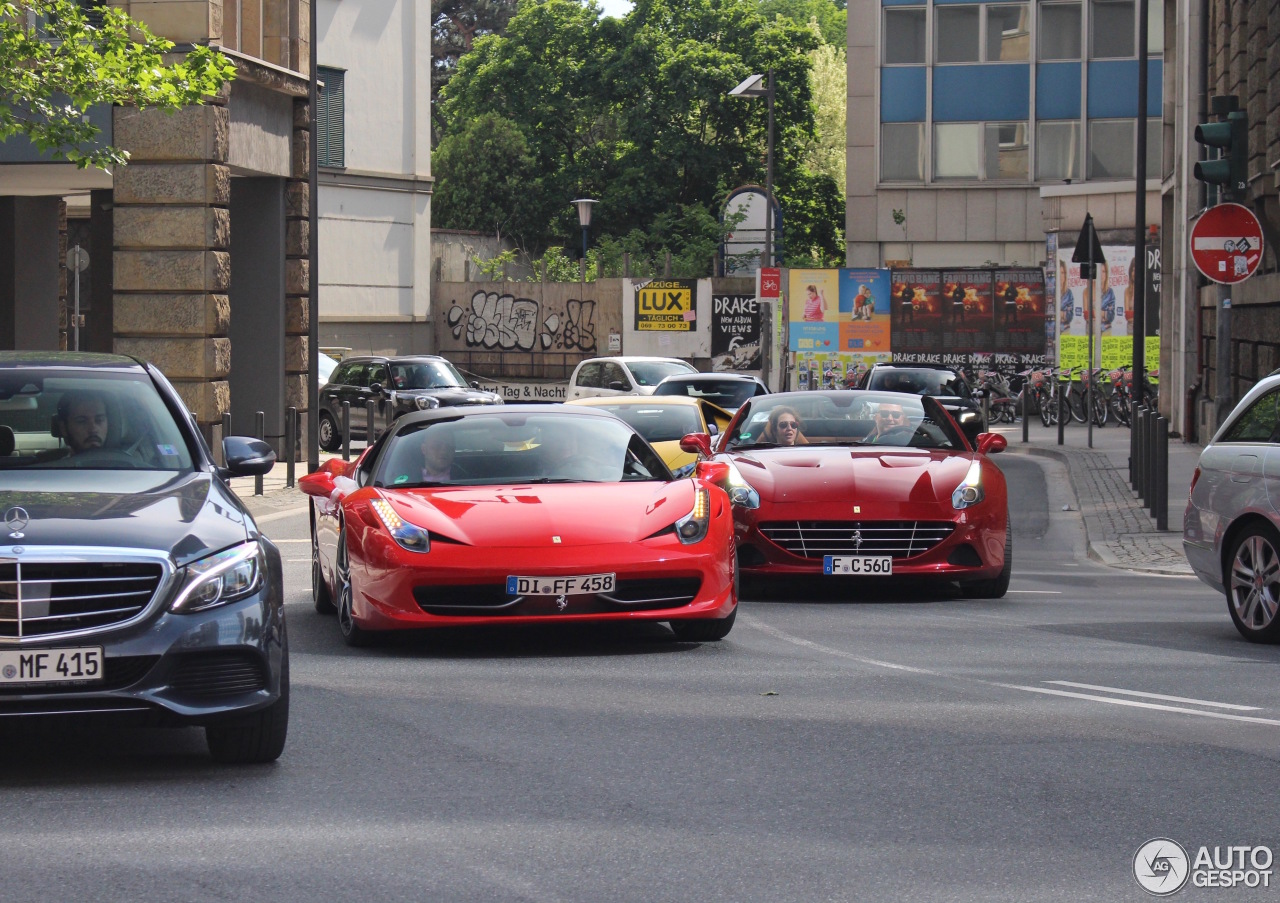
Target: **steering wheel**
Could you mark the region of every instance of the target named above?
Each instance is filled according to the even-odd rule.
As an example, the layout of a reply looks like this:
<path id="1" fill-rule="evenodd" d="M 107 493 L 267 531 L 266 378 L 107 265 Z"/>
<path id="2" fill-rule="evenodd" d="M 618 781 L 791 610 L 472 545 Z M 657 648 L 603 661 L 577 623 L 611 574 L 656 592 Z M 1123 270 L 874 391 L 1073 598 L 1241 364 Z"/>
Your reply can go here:
<path id="1" fill-rule="evenodd" d="M 916 427 L 909 426 L 896 426 L 887 430 L 874 438 L 873 444 L 879 444 L 901 446 L 908 446 L 915 435 Z"/>

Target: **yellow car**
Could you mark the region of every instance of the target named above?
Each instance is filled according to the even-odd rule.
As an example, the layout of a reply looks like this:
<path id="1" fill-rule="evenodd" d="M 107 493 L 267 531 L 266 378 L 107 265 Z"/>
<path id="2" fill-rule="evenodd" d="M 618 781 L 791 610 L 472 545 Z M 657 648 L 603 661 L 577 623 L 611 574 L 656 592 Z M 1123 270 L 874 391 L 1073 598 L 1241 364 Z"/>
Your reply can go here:
<path id="1" fill-rule="evenodd" d="M 730 413 L 708 401 L 683 396 L 616 396 L 581 398 L 565 402 L 571 405 L 583 405 L 605 410 L 627 423 L 649 442 L 675 475 L 681 477 L 692 474 L 698 456 L 680 449 L 680 440 L 689 433 L 707 433 L 714 436 L 726 428 L 732 417 Z"/>

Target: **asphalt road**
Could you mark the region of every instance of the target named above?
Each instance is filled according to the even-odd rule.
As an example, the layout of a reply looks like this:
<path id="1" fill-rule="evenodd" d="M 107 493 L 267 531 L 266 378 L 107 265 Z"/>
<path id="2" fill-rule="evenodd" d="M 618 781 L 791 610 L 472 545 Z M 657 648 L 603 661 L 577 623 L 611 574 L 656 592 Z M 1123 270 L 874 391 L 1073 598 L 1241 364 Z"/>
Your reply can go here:
<path id="1" fill-rule="evenodd" d="M 1086 559 L 1078 515 L 1064 511 L 1066 473 L 1051 460 L 1002 455 L 1014 498 L 1015 566 L 1011 594 L 996 602 L 869 588 L 854 598 L 821 582 L 752 592 L 730 637 L 718 644 L 674 644 L 666 627 L 478 631 L 432 636 L 373 650 L 347 650 L 333 622 L 310 608 L 306 515 L 277 518 L 264 526 L 285 552 L 294 693 L 289 745 L 274 766 L 239 768 L 211 765 L 196 731 L 8 737 L 0 758 L 0 900 L 541 901 L 1105 901 L 1149 899 L 1133 878 L 1132 857 L 1145 840 L 1169 836 L 1188 848 L 1277 843 L 1277 649 L 1250 646 L 1237 637 L 1221 600 L 1196 581 L 1109 570 Z M 1280 890 L 1188 888 L 1176 899 L 1275 900 Z"/>

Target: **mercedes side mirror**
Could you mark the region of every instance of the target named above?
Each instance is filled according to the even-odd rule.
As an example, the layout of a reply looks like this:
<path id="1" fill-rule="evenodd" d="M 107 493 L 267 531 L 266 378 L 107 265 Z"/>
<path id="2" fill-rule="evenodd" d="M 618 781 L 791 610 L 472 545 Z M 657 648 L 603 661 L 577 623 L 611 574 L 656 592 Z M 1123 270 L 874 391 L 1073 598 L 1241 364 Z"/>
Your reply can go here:
<path id="1" fill-rule="evenodd" d="M 232 476 L 255 476 L 265 474 L 271 470 L 276 460 L 276 455 L 270 445 L 260 439 L 238 436 L 230 436 L 223 440 L 223 459 L 226 463 L 225 469 Z"/>

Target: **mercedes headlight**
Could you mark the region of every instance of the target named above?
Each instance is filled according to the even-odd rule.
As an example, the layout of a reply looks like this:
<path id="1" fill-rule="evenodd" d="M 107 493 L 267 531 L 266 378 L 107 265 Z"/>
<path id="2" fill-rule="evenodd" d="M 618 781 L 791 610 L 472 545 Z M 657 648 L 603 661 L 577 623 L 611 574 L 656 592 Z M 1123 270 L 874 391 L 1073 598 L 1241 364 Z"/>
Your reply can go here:
<path id="1" fill-rule="evenodd" d="M 681 543 L 686 544 L 694 544 L 704 539 L 708 532 L 710 520 L 709 501 L 709 494 L 705 488 L 698 488 L 695 493 L 695 499 L 693 508 L 690 513 L 679 520 L 675 524 L 676 533 Z"/>
<path id="2" fill-rule="evenodd" d="M 961 510 L 981 502 L 985 496 L 981 479 L 981 463 L 977 460 L 973 460 L 964 479 L 953 492 L 952 497 L 953 508 Z"/>
<path id="3" fill-rule="evenodd" d="M 427 530 L 404 520 L 395 511 L 389 502 L 380 498 L 372 501 L 371 506 L 394 540 L 403 548 L 409 551 L 425 553 L 430 551 L 429 534 Z"/>
<path id="4" fill-rule="evenodd" d="M 190 613 L 229 603 L 248 596 L 259 588 L 265 568 L 265 554 L 260 542 L 252 541 L 220 552 L 188 565 L 183 569 L 179 592 L 169 607 L 171 611 L 178 613 Z"/>
<path id="5" fill-rule="evenodd" d="M 746 480 L 733 462 L 728 460 L 729 470 L 729 475 L 725 486 L 732 504 L 742 508 L 755 509 L 760 508 L 760 498 L 758 493 Z"/>

